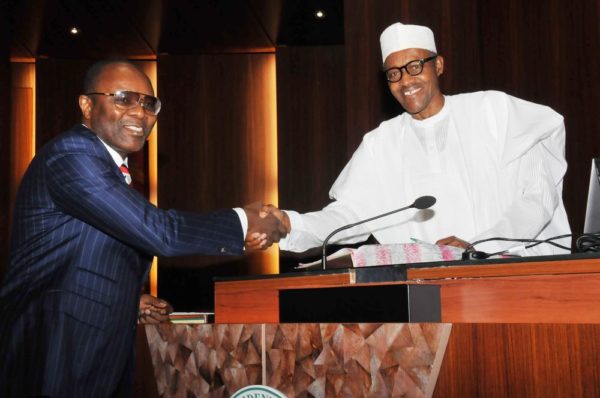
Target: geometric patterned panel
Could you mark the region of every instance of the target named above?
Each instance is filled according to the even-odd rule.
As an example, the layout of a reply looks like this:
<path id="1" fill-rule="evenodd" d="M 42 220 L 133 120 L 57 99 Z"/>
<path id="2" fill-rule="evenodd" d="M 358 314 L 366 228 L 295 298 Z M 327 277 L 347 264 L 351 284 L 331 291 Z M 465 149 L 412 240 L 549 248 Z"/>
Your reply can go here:
<path id="1" fill-rule="evenodd" d="M 224 325 L 196 324 L 192 325 L 163 323 L 163 324 L 145 326 L 157 384 L 159 396 L 164 397 L 230 397 L 232 393 L 245 386 L 255 384 L 261 384 L 262 376 L 262 358 L 260 349 L 261 333 L 261 325 Z"/>
<path id="2" fill-rule="evenodd" d="M 169 324 L 145 325 L 160 397 L 227 397 L 246 385 L 263 384 L 275 388 L 290 397 L 431 397 L 449 334 L 450 324 L 383 323 L 379 324 L 302 323 L 298 324 L 253 324 L 175 325 Z M 263 362 L 263 338 L 265 346 Z M 263 365 L 266 376 L 263 381 Z"/>
<path id="3" fill-rule="evenodd" d="M 341 397 L 387 397 L 391 396 L 422 397 L 427 395 L 429 382 L 434 384 L 438 373 L 434 366 L 444 324 L 333 324 L 275 324 L 266 326 L 267 384 L 290 396 Z M 429 385 L 432 392 L 434 385 Z"/>

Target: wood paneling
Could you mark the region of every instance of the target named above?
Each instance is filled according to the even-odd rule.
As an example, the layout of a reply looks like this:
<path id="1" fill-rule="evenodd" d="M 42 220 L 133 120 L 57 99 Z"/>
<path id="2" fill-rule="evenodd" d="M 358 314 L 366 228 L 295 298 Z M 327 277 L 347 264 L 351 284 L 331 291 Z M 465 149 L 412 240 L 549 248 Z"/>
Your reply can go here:
<path id="1" fill-rule="evenodd" d="M 382 59 L 379 44 L 379 35 L 384 28 L 397 20 L 406 2 L 385 2 L 373 8 L 372 3 L 362 0 L 346 0 L 344 9 L 345 17 L 345 41 L 346 109 L 347 140 L 346 153 L 348 157 L 354 152 L 360 143 L 363 135 L 377 126 L 383 121 L 401 112 L 401 108 L 387 90 L 386 84 L 381 72 Z"/>
<path id="2" fill-rule="evenodd" d="M 328 193 L 331 186 L 349 159 L 346 149 L 348 137 L 346 122 L 346 92 L 344 50 L 344 46 L 291 46 L 277 48 L 277 91 L 279 202 L 282 208 L 305 212 L 320 209 L 330 202 Z M 280 271 L 290 271 L 300 261 L 310 262 L 317 251 L 299 254 L 283 253 L 280 260 Z"/>
<path id="3" fill-rule="evenodd" d="M 441 285 L 442 322 L 511 322 L 522 323 L 526 322 L 549 323 L 600 323 L 600 308 L 594 304 L 600 302 L 600 274 L 571 274 L 567 275 L 546 275 L 513 277 L 443 280 L 428 282 Z"/>
<path id="4" fill-rule="evenodd" d="M 330 202 L 328 191 L 348 159 L 345 152 L 346 142 L 345 104 L 346 98 L 345 90 L 344 51 L 342 46 L 318 47 L 278 47 L 277 52 L 277 114 L 278 118 L 279 188 L 280 205 L 284 208 L 292 209 L 304 212 L 321 208 Z"/>
<path id="5" fill-rule="evenodd" d="M 10 208 L 13 209 L 15 199 L 20 182 L 33 155 L 32 151 L 34 135 L 33 113 L 34 101 L 33 87 L 13 87 L 11 91 L 11 125 L 10 132 L 11 142 L 10 146 L 12 155 L 10 169 L 11 171 L 9 189 L 10 195 Z"/>
<path id="6" fill-rule="evenodd" d="M 165 56 L 159 58 L 158 78 L 159 92 L 165 105 L 159 120 L 159 140 L 158 201 L 161 207 L 195 211 L 203 211 L 240 206 L 249 203 L 266 200 L 276 189 L 276 176 L 269 168 L 276 158 L 276 148 L 268 133 L 275 128 L 274 116 L 274 54 L 222 54 L 193 56 Z M 191 267 L 189 273 L 204 281 L 202 294 L 211 303 L 210 280 L 214 274 L 258 273 L 268 254 L 258 253 L 245 258 L 194 256 L 159 260 L 159 291 L 162 296 L 168 287 L 163 283 L 168 281 L 173 285 L 179 283 L 176 268 Z M 199 294 L 189 292 L 190 301 L 201 300 Z M 180 274 L 182 279 L 190 281 L 185 272 Z M 179 293 L 171 290 L 175 296 Z"/>
<path id="7" fill-rule="evenodd" d="M 9 196 L 9 209 L 12 211 L 18 188 L 22 177 L 25 171 L 34 154 L 35 132 L 35 122 L 34 118 L 35 106 L 35 65 L 31 63 L 12 63 L 10 68 L 11 82 L 11 86 L 10 95 L 11 99 L 10 118 L 10 127 L 9 132 L 10 142 L 9 153 L 11 154 L 10 159 L 10 178 L 8 188 Z M 12 219 L 10 215 L 9 220 L 9 226 Z"/>
<path id="8" fill-rule="evenodd" d="M 600 258 L 588 257 L 590 258 L 581 258 L 563 259 L 551 261 L 521 261 L 513 261 L 506 259 L 501 260 L 494 264 L 493 258 L 479 264 L 475 264 L 466 262 L 461 265 L 425 267 L 408 268 L 407 273 L 408 280 L 436 280 L 450 278 L 506 277 L 510 276 L 571 274 L 600 273 Z"/>
<path id="9" fill-rule="evenodd" d="M 0 131 L 10 131 L 10 123 L 11 96 L 7 94 L 11 92 L 10 75 L 11 77 L 8 46 L 8 35 L 6 32 L 6 15 L 0 15 Z M 8 255 L 10 202 L 8 189 L 2 189 L 0 192 L 0 280 L 2 279 Z M 0 134 L 0 186 L 5 187 L 9 187 L 10 175 L 10 164 L 11 160 L 10 151 L 10 134 Z"/>
<path id="10" fill-rule="evenodd" d="M 379 284 L 413 283 L 439 285 L 443 322 L 538 323 L 600 323 L 600 309 L 596 305 L 600 300 L 600 266 L 598 258 L 575 261 L 557 261 L 494 265 L 453 266 L 431 268 L 429 272 L 419 273 L 419 269 L 407 269 L 408 281 L 394 277 L 382 280 Z M 232 281 L 220 281 L 216 283 L 215 313 L 218 322 L 244 322 L 251 318 L 253 322 L 278 322 L 279 291 L 292 288 L 355 285 L 354 269 L 349 269 L 341 274 L 321 274 L 312 271 L 307 275 L 285 276 L 287 275 Z"/>
<path id="11" fill-rule="evenodd" d="M 537 325 L 533 324 L 454 324 L 433 397 L 499 397 L 594 397 L 600 395 L 600 344 L 600 325 L 562 324 Z"/>
<path id="12" fill-rule="evenodd" d="M 54 59 L 38 59 L 36 63 L 36 89 L 37 93 L 36 106 L 36 125 L 38 126 L 36 136 L 36 146 L 38 150 L 48 141 L 81 121 L 81 112 L 78 105 L 78 97 L 83 91 L 83 79 L 86 71 L 92 65 L 93 61 L 72 59 L 68 60 Z"/>
<path id="13" fill-rule="evenodd" d="M 229 54 L 231 55 L 169 56 L 159 57 L 158 79 L 159 91 L 164 103 L 159 122 L 159 202 L 166 206 L 185 210 L 206 211 L 218 208 L 233 207 L 244 203 L 247 190 L 246 169 L 249 155 L 245 150 L 245 142 L 254 138 L 258 126 L 248 119 L 252 112 L 246 110 L 248 96 L 244 91 L 251 79 L 261 79 L 252 73 L 262 58 L 270 55 Z M 253 115 L 258 119 L 266 115 Z"/>
<path id="14" fill-rule="evenodd" d="M 349 273 L 340 274 L 303 276 L 294 276 L 271 279 L 261 279 L 241 281 L 222 281 L 216 282 L 215 291 L 215 322 L 220 323 L 265 322 L 275 323 L 279 321 L 279 290 L 288 288 L 338 286 L 353 284 L 354 280 L 353 274 Z"/>

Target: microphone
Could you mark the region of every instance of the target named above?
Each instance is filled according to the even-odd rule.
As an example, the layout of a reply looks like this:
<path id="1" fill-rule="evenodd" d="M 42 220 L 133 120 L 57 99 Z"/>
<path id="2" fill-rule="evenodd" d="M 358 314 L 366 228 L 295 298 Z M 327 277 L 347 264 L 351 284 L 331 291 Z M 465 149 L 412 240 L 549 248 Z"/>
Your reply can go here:
<path id="1" fill-rule="evenodd" d="M 336 229 L 327 236 L 323 243 L 322 250 L 322 262 L 323 270 L 325 270 L 327 262 L 326 255 L 326 251 L 327 245 L 330 239 L 337 233 L 364 223 L 387 216 L 407 209 L 414 208 L 421 210 L 426 209 L 432 206 L 436 203 L 436 198 L 432 196 L 423 196 L 416 199 L 411 205 L 407 206 L 394 210 L 363 220 L 350 224 L 346 225 Z"/>
<path id="2" fill-rule="evenodd" d="M 573 235 L 569 234 L 564 234 L 562 235 L 554 236 L 543 240 L 535 239 L 508 238 L 502 237 L 495 237 L 483 239 L 474 242 L 469 245 L 462 254 L 462 260 L 479 260 L 486 259 L 493 256 L 500 255 L 509 255 L 522 249 L 527 249 L 543 243 L 546 243 L 565 250 L 570 251 L 570 248 L 552 241 L 559 239 L 570 237 Z M 487 242 L 490 241 L 495 241 L 518 242 L 523 243 L 523 245 L 514 247 L 494 253 L 488 253 L 481 251 L 475 251 L 474 246 L 481 243 Z"/>

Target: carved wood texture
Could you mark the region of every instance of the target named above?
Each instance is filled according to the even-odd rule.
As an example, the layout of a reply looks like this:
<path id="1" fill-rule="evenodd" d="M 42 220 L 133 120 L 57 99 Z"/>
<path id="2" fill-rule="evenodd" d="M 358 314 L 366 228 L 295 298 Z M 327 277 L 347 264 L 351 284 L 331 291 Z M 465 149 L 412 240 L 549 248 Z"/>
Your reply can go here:
<path id="1" fill-rule="evenodd" d="M 393 396 L 422 397 L 431 395 L 448 338 L 450 325 L 445 324 L 293 324 L 147 325 L 146 330 L 160 397 L 227 397 L 242 387 L 251 384 L 264 384 L 278 389 L 289 397 L 356 397 L 369 396 L 380 397 Z"/>

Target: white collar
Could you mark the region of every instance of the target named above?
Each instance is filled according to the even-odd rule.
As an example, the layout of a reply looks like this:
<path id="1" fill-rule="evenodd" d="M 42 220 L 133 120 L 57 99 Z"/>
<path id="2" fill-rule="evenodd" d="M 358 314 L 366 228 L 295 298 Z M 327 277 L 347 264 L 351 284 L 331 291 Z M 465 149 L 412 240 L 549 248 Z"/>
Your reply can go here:
<path id="1" fill-rule="evenodd" d="M 449 115 L 449 108 L 447 98 L 445 98 L 444 104 L 438 113 L 428 118 L 420 120 L 421 119 L 416 119 L 411 117 L 411 122 L 413 126 L 417 127 L 421 127 L 430 126 L 436 124 L 440 121 L 445 118 Z"/>
<path id="2" fill-rule="evenodd" d="M 106 148 L 113 159 L 116 165 L 119 167 L 123 164 L 128 167 L 128 158 L 122 158 L 121 155 L 105 142 L 96 134 L 96 136 Z M 82 125 L 92 131 L 89 127 L 82 123 Z"/>

